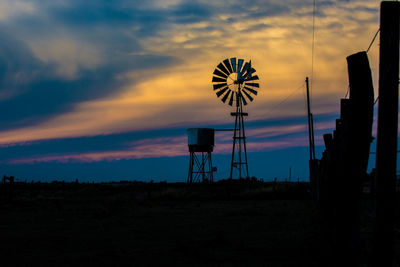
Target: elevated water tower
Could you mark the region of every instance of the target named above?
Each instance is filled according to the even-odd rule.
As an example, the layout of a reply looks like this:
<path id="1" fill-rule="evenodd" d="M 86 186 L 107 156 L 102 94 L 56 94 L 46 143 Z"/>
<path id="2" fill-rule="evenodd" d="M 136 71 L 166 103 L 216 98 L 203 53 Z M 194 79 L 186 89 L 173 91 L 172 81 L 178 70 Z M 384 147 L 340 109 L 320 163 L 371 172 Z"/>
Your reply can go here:
<path id="1" fill-rule="evenodd" d="M 214 129 L 210 128 L 187 128 L 188 138 L 188 146 L 190 154 L 189 169 L 187 183 L 203 182 L 213 182 L 213 175 L 212 158 L 211 154 L 213 150 L 214 144 Z"/>

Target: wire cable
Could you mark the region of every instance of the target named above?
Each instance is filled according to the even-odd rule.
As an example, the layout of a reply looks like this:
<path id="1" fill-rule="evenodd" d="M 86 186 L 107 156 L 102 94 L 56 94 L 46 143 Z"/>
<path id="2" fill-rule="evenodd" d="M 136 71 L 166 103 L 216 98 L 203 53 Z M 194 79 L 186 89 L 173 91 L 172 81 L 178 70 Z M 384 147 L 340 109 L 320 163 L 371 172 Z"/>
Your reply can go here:
<path id="1" fill-rule="evenodd" d="M 374 105 L 378 102 L 379 98 L 379 95 L 374 102 L 373 106 L 376 106 Z"/>
<path id="2" fill-rule="evenodd" d="M 346 99 L 349 94 L 350 86 L 351 85 L 348 85 L 344 99 L 345 98 Z"/>
<path id="3" fill-rule="evenodd" d="M 312 38 L 311 57 L 311 68 L 310 91 L 310 95 L 312 96 L 312 92 L 314 73 L 314 59 L 315 41 L 315 24 L 316 6 L 316 0 L 313 0 L 313 10 L 312 29 Z M 312 97 L 310 98 L 312 99 Z"/>
<path id="4" fill-rule="evenodd" d="M 305 84 L 303 84 L 294 90 L 282 100 L 278 103 L 272 107 L 265 113 L 264 114 L 263 116 L 270 115 L 282 104 L 285 102 L 291 97 L 300 89 L 304 88 Z"/>
<path id="5" fill-rule="evenodd" d="M 380 28 L 379 28 L 372 39 L 366 51 L 368 53 L 374 42 L 377 36 L 380 31 Z M 349 92 L 350 86 L 348 86 L 345 97 L 346 99 L 349 94 Z M 374 102 L 374 106 L 378 100 L 379 97 L 377 97 L 377 98 Z"/>
<path id="6" fill-rule="evenodd" d="M 368 53 L 376 38 L 379 32 L 380 32 L 380 27 L 375 34 L 366 51 Z"/>

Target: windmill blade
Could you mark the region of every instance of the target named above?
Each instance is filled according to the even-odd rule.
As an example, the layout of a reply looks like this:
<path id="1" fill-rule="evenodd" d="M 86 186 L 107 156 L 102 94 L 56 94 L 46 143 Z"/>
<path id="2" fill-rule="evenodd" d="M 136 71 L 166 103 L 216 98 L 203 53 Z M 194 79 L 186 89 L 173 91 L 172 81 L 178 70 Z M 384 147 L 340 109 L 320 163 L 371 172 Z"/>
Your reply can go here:
<path id="1" fill-rule="evenodd" d="M 239 96 L 240 97 L 242 102 L 243 102 L 244 105 L 247 105 L 247 102 L 244 97 L 242 93 L 240 93 Z"/>
<path id="2" fill-rule="evenodd" d="M 214 71 L 212 80 L 213 88 L 217 96 L 224 103 L 228 103 L 231 107 L 236 102 L 236 107 L 240 107 L 243 105 L 247 105 L 252 102 L 257 94 L 260 87 L 259 82 L 259 76 L 255 74 L 256 70 L 252 66 L 252 61 L 250 60 L 247 62 L 243 59 L 235 57 L 225 59 L 218 64 Z M 232 90 L 228 81 L 232 73 L 237 74 L 237 80 L 233 82 L 236 83 L 238 87 L 238 91 Z"/>
<path id="3" fill-rule="evenodd" d="M 224 95 L 222 99 L 221 99 L 224 104 L 232 91 L 231 90 L 227 90 L 229 91 Z"/>
<path id="4" fill-rule="evenodd" d="M 245 73 L 244 77 L 247 78 L 251 78 L 253 73 L 257 71 L 253 68 L 249 68 L 247 72 Z"/>
<path id="5" fill-rule="evenodd" d="M 233 102 L 233 100 L 235 92 L 232 92 L 229 103 L 230 106 L 232 106 Z"/>
<path id="6" fill-rule="evenodd" d="M 229 59 L 225 59 L 223 62 L 227 68 L 230 74 L 231 73 L 233 72 L 231 65 L 229 61 Z"/>
<path id="7" fill-rule="evenodd" d="M 222 78 L 215 76 L 214 76 L 212 80 L 212 82 L 222 82 L 226 83 L 227 79 L 226 78 Z"/>
<path id="8" fill-rule="evenodd" d="M 230 75 L 229 71 L 227 70 L 225 66 L 221 63 L 217 66 L 217 67 L 228 76 Z"/>
<path id="9" fill-rule="evenodd" d="M 251 102 L 255 99 L 254 98 L 244 90 L 242 90 L 242 91 Z"/>
<path id="10" fill-rule="evenodd" d="M 236 69 L 236 58 L 231 58 L 230 61 L 231 59 L 231 64 L 233 68 L 233 72 L 237 73 L 235 72 L 237 72 Z"/>
<path id="11" fill-rule="evenodd" d="M 256 74 L 255 76 L 248 77 L 245 79 L 244 80 L 244 81 L 248 81 L 259 80 L 259 78 Z"/>
<path id="12" fill-rule="evenodd" d="M 243 89 L 247 90 L 255 95 L 257 95 L 257 91 L 253 89 L 249 88 L 245 86 L 244 87 Z"/>
<path id="13" fill-rule="evenodd" d="M 226 91 L 228 88 L 228 86 L 222 89 L 216 93 L 217 97 L 220 97 L 225 91 L 226 93 Z"/>
<path id="14" fill-rule="evenodd" d="M 245 83 L 245 85 L 259 88 L 259 84 L 257 83 Z"/>
<path id="15" fill-rule="evenodd" d="M 242 67 L 244 60 L 242 59 L 238 59 L 238 63 L 237 68 L 238 80 L 240 77 L 240 75 Z"/>
<path id="16" fill-rule="evenodd" d="M 254 72 L 256 71 L 255 69 L 251 67 L 251 61 L 247 67 L 247 69 L 244 68 L 243 71 L 244 74 L 241 76 L 245 79 L 251 77 Z"/>
<path id="17" fill-rule="evenodd" d="M 214 90 L 216 90 L 222 87 L 227 86 L 227 85 L 226 81 L 225 83 L 218 84 L 214 84 L 213 86 Z"/>
<path id="18" fill-rule="evenodd" d="M 215 75 L 221 76 L 221 77 L 225 78 L 229 77 L 224 73 L 222 72 L 217 69 L 215 69 L 213 73 Z"/>
<path id="19" fill-rule="evenodd" d="M 244 77 L 244 75 L 247 71 L 249 64 L 250 63 L 246 62 L 243 67 L 242 71 L 240 73 L 240 78 Z"/>
<path id="20" fill-rule="evenodd" d="M 245 76 L 244 75 L 245 78 L 250 75 L 251 76 L 250 72 L 251 72 L 252 67 L 251 66 L 251 61 L 250 59 L 249 64 L 247 68 Z"/>

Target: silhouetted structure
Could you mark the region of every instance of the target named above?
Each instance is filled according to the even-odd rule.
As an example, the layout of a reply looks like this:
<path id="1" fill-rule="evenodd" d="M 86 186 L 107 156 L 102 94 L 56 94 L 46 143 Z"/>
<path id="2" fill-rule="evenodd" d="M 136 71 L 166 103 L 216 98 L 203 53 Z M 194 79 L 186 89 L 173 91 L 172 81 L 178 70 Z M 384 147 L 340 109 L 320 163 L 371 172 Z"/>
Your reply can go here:
<path id="1" fill-rule="evenodd" d="M 244 124 L 244 116 L 248 116 L 248 113 L 243 112 L 242 102 L 240 98 L 238 100 L 238 104 L 235 112 L 230 115 L 235 117 L 235 123 L 233 140 L 232 155 L 231 165 L 230 172 L 230 178 L 234 177 L 233 176 L 233 171 L 236 167 L 238 174 L 238 178 L 249 178 L 248 169 L 247 155 L 246 142 L 246 138 Z M 241 176 L 243 172 L 245 176 Z M 239 93 L 240 91 L 240 85 L 239 87 Z"/>
<path id="2" fill-rule="evenodd" d="M 309 151 L 310 155 L 309 164 L 309 170 L 310 182 L 311 190 L 313 197 L 314 201 L 318 199 L 318 189 L 317 191 L 318 183 L 317 175 L 318 169 L 318 160 L 316 160 L 315 155 L 314 129 L 313 124 L 313 115 L 311 112 L 310 96 L 309 89 L 309 80 L 307 76 L 305 82 L 306 82 L 307 102 L 307 117 L 308 125 L 309 147 Z"/>
<path id="3" fill-rule="evenodd" d="M 235 123 L 233 139 L 232 155 L 230 175 L 231 180 L 233 176 L 233 170 L 236 169 L 238 173 L 238 178 L 249 178 L 248 167 L 245 130 L 244 125 L 244 117 L 249 115 L 243 111 L 243 105 L 247 105 L 248 101 L 253 101 L 255 95 L 257 95 L 257 88 L 259 88 L 259 84 L 257 82 L 259 79 L 257 75 L 252 75 L 257 71 L 251 67 L 251 61 L 245 63 L 243 59 L 229 58 L 231 59 L 226 59 L 217 66 L 213 73 L 213 89 L 216 90 L 217 97 L 222 97 L 221 100 L 224 104 L 229 99 L 228 105 L 232 106 L 235 101 L 236 111 L 230 114 L 235 117 Z M 228 85 L 228 79 L 230 80 Z"/>
<path id="4" fill-rule="evenodd" d="M 379 77 L 379 97 L 378 120 L 377 147 L 376 170 L 376 220 L 374 242 L 374 266 L 393 266 L 394 240 L 394 222 L 396 178 L 397 145 L 398 127 L 398 94 L 399 72 L 399 46 L 400 2 L 381 2 L 381 8 L 380 31 L 380 54 Z"/>
<path id="5" fill-rule="evenodd" d="M 340 106 L 340 119 L 336 119 L 336 130 L 331 134 L 324 134 L 324 140 L 326 149 L 323 153 L 322 159 L 317 166 L 317 193 L 318 199 L 325 213 L 327 221 L 331 224 L 333 246 L 337 266 L 343 266 L 345 262 L 352 266 L 357 266 L 359 261 L 359 234 L 360 204 L 362 180 L 366 175 L 370 146 L 372 139 L 373 107 L 374 102 L 372 76 L 366 52 L 360 52 L 347 57 L 350 92 L 349 99 L 341 99 Z"/>
<path id="6" fill-rule="evenodd" d="M 204 182 L 213 182 L 213 175 L 212 158 L 211 154 L 213 150 L 214 144 L 214 129 L 208 128 L 191 128 L 187 130 L 188 134 L 188 145 L 190 154 L 189 169 L 187 183 Z"/>
<path id="7" fill-rule="evenodd" d="M 4 175 L 2 179 L 2 180 L 4 184 L 8 182 L 8 183 L 13 184 L 14 184 L 14 180 L 15 180 L 14 176 L 6 176 Z"/>
<path id="8" fill-rule="evenodd" d="M 306 82 L 307 100 L 307 105 L 308 125 L 309 138 L 310 156 L 310 161 L 313 160 L 315 160 L 315 151 L 314 134 L 313 119 L 313 115 L 311 112 L 310 98 L 309 87 L 309 80 L 307 76 L 305 82 Z"/>

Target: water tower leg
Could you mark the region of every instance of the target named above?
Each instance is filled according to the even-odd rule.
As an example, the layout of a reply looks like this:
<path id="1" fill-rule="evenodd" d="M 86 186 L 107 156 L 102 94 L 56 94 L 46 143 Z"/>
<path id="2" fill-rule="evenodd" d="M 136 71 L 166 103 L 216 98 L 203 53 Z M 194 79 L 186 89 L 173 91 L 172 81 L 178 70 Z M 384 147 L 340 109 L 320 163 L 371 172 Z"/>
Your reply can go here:
<path id="1" fill-rule="evenodd" d="M 194 164 L 193 157 L 193 152 L 190 152 L 189 164 L 189 168 L 188 173 L 187 183 L 192 183 L 193 181 L 193 162 Z"/>
<path id="2" fill-rule="evenodd" d="M 206 158 L 204 156 L 204 152 L 201 152 L 201 168 L 202 182 L 206 181 L 205 180 L 205 167 L 206 161 L 205 163 Z"/>
<path id="3" fill-rule="evenodd" d="M 209 162 L 208 160 L 209 166 L 209 182 L 212 183 L 213 183 L 213 173 L 212 158 L 211 152 L 208 152 L 208 158 Z"/>

